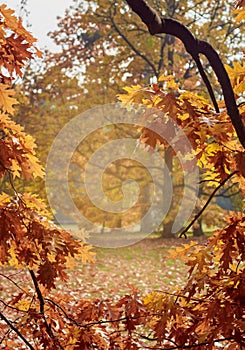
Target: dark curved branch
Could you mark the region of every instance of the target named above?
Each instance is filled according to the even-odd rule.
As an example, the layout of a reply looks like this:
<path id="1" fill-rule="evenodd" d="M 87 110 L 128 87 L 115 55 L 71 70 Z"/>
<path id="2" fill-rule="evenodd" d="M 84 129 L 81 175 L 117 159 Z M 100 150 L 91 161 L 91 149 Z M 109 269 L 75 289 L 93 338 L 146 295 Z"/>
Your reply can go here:
<path id="1" fill-rule="evenodd" d="M 193 57 L 198 68 L 200 74 L 206 86 L 209 93 L 211 99 L 213 103 L 216 113 L 218 113 L 220 112 L 219 109 L 214 93 L 210 82 L 204 70 L 200 60 L 198 56 L 196 59 Z"/>
<path id="2" fill-rule="evenodd" d="M 217 52 L 213 48 L 210 44 L 204 41 L 199 41 L 199 52 L 205 55 L 207 58 L 216 75 L 221 86 L 226 106 L 228 114 L 235 129 L 238 137 L 240 141 L 245 149 L 245 127 L 242 121 L 242 119 L 237 106 L 235 97 L 231 83 L 227 72 Z"/>
<path id="3" fill-rule="evenodd" d="M 74 323 L 77 326 L 81 325 L 75 320 L 75 319 L 68 315 L 66 311 L 65 312 L 64 308 L 59 305 L 59 304 L 52 300 L 48 298 L 45 298 L 45 300 L 51 304 L 53 304 L 56 308 L 60 309 L 67 319 Z"/>
<path id="4" fill-rule="evenodd" d="M 40 313 L 43 314 L 44 314 L 44 307 L 45 303 L 40 289 L 34 272 L 33 270 L 29 270 L 33 283 L 35 287 L 36 292 L 38 297 L 40 308 Z"/>
<path id="5" fill-rule="evenodd" d="M 11 322 L 0 312 L 0 318 L 9 326 L 11 330 L 15 332 L 20 339 L 24 342 L 29 349 L 34 350 L 35 350 L 34 348 L 29 342 Z"/>
<path id="6" fill-rule="evenodd" d="M 199 59 L 199 54 L 203 54 L 207 58 L 217 77 L 222 89 L 227 110 L 240 142 L 245 149 L 245 128 L 237 106 L 234 94 L 229 77 L 219 56 L 212 46 L 206 42 L 197 40 L 189 30 L 181 23 L 170 18 L 163 18 L 143 0 L 125 0 L 131 8 L 141 19 L 147 26 L 150 33 L 152 35 L 163 33 L 172 35 L 180 39 L 183 43 L 187 52 L 191 55 L 196 63 Z M 201 74 L 203 74 L 202 72 L 203 68 L 198 67 Z M 211 94 L 211 98 L 214 104 L 213 98 Z M 207 85 L 208 90 L 211 89 Z"/>
<path id="7" fill-rule="evenodd" d="M 203 207 L 195 216 L 188 226 L 180 233 L 179 238 L 183 238 L 181 237 L 187 238 L 186 234 L 188 231 L 198 219 L 202 214 L 205 210 L 211 201 L 212 199 L 219 190 L 220 188 L 224 186 L 227 181 L 233 176 L 240 172 L 237 170 L 232 173 L 218 185 L 209 197 L 207 201 Z"/>
<path id="8" fill-rule="evenodd" d="M 160 51 L 160 59 L 158 65 L 158 76 L 160 72 L 163 64 L 164 48 L 165 48 L 167 40 L 167 36 L 166 35 L 164 39 L 162 39 Z"/>
<path id="9" fill-rule="evenodd" d="M 40 312 L 43 316 L 43 319 L 44 323 L 47 333 L 52 340 L 55 346 L 57 346 L 61 349 L 64 350 L 64 348 L 60 343 L 58 339 L 54 336 L 51 326 L 47 321 L 44 312 L 45 301 L 44 299 L 41 291 L 35 274 L 33 270 L 29 270 L 35 288 L 39 302 L 40 308 Z"/>
<path id="10" fill-rule="evenodd" d="M 204 345 L 206 347 L 215 343 L 223 342 L 228 341 L 234 340 L 234 338 L 232 337 L 225 337 L 227 338 L 214 339 L 214 340 L 209 342 L 205 342 L 205 341 L 201 343 L 190 345 L 182 345 L 174 347 L 154 347 L 155 350 L 190 350 L 199 349 L 197 348 L 203 349 Z M 147 347 L 146 345 L 145 349 L 152 349 L 152 347 Z M 240 345 L 243 346 L 244 343 Z M 243 349 L 241 346 L 241 350 Z M 244 332 L 241 333 L 244 334 Z"/>

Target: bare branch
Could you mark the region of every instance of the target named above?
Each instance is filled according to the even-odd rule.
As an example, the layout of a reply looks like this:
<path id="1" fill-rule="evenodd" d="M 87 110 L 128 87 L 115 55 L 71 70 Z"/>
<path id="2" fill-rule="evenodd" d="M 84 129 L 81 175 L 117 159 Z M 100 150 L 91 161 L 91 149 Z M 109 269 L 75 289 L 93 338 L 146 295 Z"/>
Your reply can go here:
<path id="1" fill-rule="evenodd" d="M 28 311 L 22 310 L 11 305 L 6 303 L 4 300 L 0 299 L 0 302 L 7 308 L 9 308 L 17 312 L 28 313 Z"/>
<path id="2" fill-rule="evenodd" d="M 202 214 L 205 210 L 211 201 L 212 199 L 219 190 L 222 186 L 223 187 L 226 182 L 233 176 L 240 172 L 237 170 L 232 173 L 224 180 L 223 180 L 211 194 L 207 201 L 203 207 L 195 216 L 188 226 L 181 232 L 179 236 L 180 238 L 184 237 L 187 238 L 186 234 L 188 231 L 197 220 Z"/>
<path id="3" fill-rule="evenodd" d="M 113 26 L 115 30 L 127 44 L 134 52 L 137 56 L 141 57 L 152 69 L 154 75 L 157 76 L 157 72 L 155 67 L 150 60 L 135 47 L 131 42 L 118 27 L 115 22 L 113 17 L 111 14 L 111 21 Z"/>
<path id="4" fill-rule="evenodd" d="M 34 350 L 35 350 L 34 348 L 25 337 L 21 334 L 19 330 L 15 327 L 14 326 L 10 320 L 8 320 L 0 311 L 0 317 L 12 330 L 13 331 L 17 334 L 20 339 L 26 344 L 29 349 Z"/>
<path id="5" fill-rule="evenodd" d="M 67 319 L 74 323 L 75 324 L 77 325 L 75 326 L 79 326 L 79 323 L 74 319 L 70 316 L 68 314 L 64 309 L 64 308 L 59 305 L 59 304 L 52 300 L 48 298 L 45 298 L 46 301 L 52 304 L 59 309 L 60 309 Z"/>
<path id="6" fill-rule="evenodd" d="M 54 335 L 50 323 L 49 325 L 45 317 L 44 310 L 45 301 L 42 294 L 40 289 L 38 283 L 37 279 L 33 270 L 29 270 L 31 276 L 33 281 L 38 298 L 40 306 L 40 312 L 43 316 L 43 318 L 45 326 L 47 333 L 52 340 L 54 344 L 54 345 L 58 345 L 61 349 L 65 349 L 63 347 L 58 340 Z"/>
<path id="7" fill-rule="evenodd" d="M 18 285 L 18 283 L 14 281 L 11 277 L 4 274 L 0 273 L 0 276 L 8 280 L 12 283 L 20 290 L 24 293 L 28 295 L 29 297 L 30 295 L 28 292 Z"/>

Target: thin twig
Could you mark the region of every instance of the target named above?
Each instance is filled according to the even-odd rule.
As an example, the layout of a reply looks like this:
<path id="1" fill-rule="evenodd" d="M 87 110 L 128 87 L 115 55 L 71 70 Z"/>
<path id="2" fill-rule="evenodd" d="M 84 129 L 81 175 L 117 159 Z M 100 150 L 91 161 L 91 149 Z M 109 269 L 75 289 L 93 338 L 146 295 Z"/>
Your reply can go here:
<path id="1" fill-rule="evenodd" d="M 188 231 L 197 220 L 202 214 L 205 210 L 211 201 L 214 196 L 215 196 L 216 192 L 218 192 L 221 187 L 223 187 L 226 182 L 233 176 L 240 172 L 237 170 L 232 173 L 225 179 L 221 182 L 211 194 L 207 201 L 203 207 L 195 216 L 188 226 L 180 233 L 179 238 L 183 238 L 181 237 L 187 238 L 187 236 L 186 234 Z"/>
<path id="2" fill-rule="evenodd" d="M 4 300 L 0 299 L 0 302 L 7 308 L 9 308 L 16 311 L 17 312 L 29 313 L 27 312 L 29 311 L 22 310 L 11 305 L 6 303 Z"/>
<path id="3" fill-rule="evenodd" d="M 15 327 L 14 326 L 11 321 L 9 321 L 0 311 L 0 318 L 14 331 L 23 342 L 27 345 L 29 349 L 34 350 L 35 350 L 34 348 L 25 337 L 21 334 L 19 330 Z"/>
<path id="4" fill-rule="evenodd" d="M 216 113 L 219 113 L 219 107 L 214 94 L 211 84 L 207 76 L 207 75 L 204 70 L 200 60 L 199 55 L 197 58 L 193 57 L 193 59 L 194 59 L 200 74 L 206 86 L 213 104 L 215 109 Z"/>
<path id="5" fill-rule="evenodd" d="M 0 276 L 7 279 L 8 280 L 12 283 L 19 289 L 24 293 L 28 295 L 29 296 L 31 296 L 28 292 L 18 285 L 17 282 L 16 282 L 11 278 L 8 276 L 4 274 L 0 273 Z"/>
<path id="6" fill-rule="evenodd" d="M 170 348 L 164 347 L 165 348 L 159 347 L 154 347 L 155 350 L 179 350 L 192 349 L 205 346 L 212 345 L 215 343 L 223 342 L 231 340 L 235 340 L 234 339 L 233 337 L 226 337 L 228 338 L 215 339 L 209 342 L 204 342 L 196 344 L 190 345 L 182 345 L 174 347 L 168 347 Z M 152 347 L 147 347 L 147 346 L 143 348 L 150 349 L 152 349 Z M 241 333 L 244 334 L 244 333 L 245 332 Z M 241 344 L 244 345 L 244 344 L 245 343 Z"/>
<path id="7" fill-rule="evenodd" d="M 187 299 L 190 297 L 180 294 L 176 294 L 160 290 L 154 289 L 153 291 L 164 294 L 172 296 L 179 298 L 183 298 Z M 188 300 L 193 301 L 200 303 L 204 302 L 205 301 L 200 299 L 194 298 L 192 298 Z"/>
<path id="8" fill-rule="evenodd" d="M 143 59 L 151 68 L 155 76 L 157 76 L 157 72 L 155 67 L 149 59 L 137 49 L 118 27 L 115 22 L 113 17 L 111 13 L 110 16 L 110 18 L 113 26 L 115 30 L 127 44 L 135 53 L 135 54 Z"/>
<path id="9" fill-rule="evenodd" d="M 52 304 L 62 311 L 66 318 L 78 326 L 80 325 L 77 321 L 70 316 L 68 314 L 64 309 L 64 308 L 59 305 L 59 304 L 52 300 L 48 298 L 45 298 L 46 301 Z"/>

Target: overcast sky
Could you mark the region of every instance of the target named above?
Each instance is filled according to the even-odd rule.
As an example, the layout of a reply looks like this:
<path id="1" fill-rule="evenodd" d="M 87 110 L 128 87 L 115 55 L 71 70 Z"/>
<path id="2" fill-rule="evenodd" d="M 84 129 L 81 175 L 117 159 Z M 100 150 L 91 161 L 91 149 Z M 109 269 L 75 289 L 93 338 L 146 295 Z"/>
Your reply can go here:
<path id="1" fill-rule="evenodd" d="M 38 40 L 38 48 L 43 49 L 46 47 L 51 50 L 55 48 L 55 43 L 54 45 L 52 41 L 47 35 L 48 32 L 53 30 L 57 28 L 57 16 L 63 16 L 66 8 L 67 8 L 74 2 L 71 0 L 27 0 L 27 8 L 30 13 L 28 17 L 28 22 L 32 25 L 29 29 L 32 33 Z M 0 2 L 5 3 L 9 7 L 16 11 L 17 16 L 21 15 L 20 14 L 20 0 L 4 0 Z"/>

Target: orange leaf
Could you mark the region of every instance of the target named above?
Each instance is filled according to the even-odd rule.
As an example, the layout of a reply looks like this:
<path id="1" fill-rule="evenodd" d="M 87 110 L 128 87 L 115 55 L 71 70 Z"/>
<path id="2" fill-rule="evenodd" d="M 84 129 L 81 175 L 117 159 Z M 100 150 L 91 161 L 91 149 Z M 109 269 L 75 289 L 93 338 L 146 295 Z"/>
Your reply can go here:
<path id="1" fill-rule="evenodd" d="M 5 85 L 0 83 L 0 108 L 5 112 L 12 114 L 14 113 L 14 109 L 13 106 L 14 104 L 18 104 L 18 102 L 15 98 L 11 97 L 15 94 L 14 90 L 7 88 L 9 87 Z"/>
<path id="2" fill-rule="evenodd" d="M 239 7 L 245 7 L 245 0 L 238 0 L 236 6 Z"/>
<path id="3" fill-rule="evenodd" d="M 237 167 L 244 178 L 245 176 L 245 152 L 237 152 L 236 156 L 235 156 Z"/>

